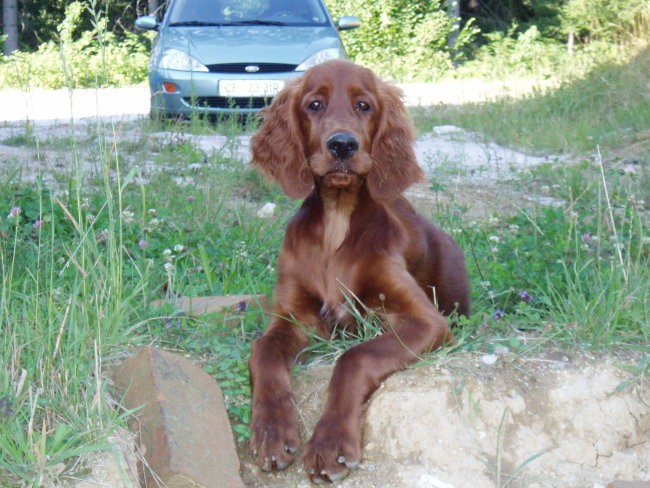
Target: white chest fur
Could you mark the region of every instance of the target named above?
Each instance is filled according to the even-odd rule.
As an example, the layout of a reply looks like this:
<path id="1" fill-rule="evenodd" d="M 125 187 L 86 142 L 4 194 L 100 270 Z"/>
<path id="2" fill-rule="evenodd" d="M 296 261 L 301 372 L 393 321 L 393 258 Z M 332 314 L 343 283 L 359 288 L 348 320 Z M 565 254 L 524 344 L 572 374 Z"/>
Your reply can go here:
<path id="1" fill-rule="evenodd" d="M 352 198 L 348 196 L 333 200 L 325 200 L 325 213 L 323 239 L 323 250 L 326 256 L 332 256 L 341 246 L 349 232 L 350 226 L 350 218 L 356 202 L 356 198 Z"/>

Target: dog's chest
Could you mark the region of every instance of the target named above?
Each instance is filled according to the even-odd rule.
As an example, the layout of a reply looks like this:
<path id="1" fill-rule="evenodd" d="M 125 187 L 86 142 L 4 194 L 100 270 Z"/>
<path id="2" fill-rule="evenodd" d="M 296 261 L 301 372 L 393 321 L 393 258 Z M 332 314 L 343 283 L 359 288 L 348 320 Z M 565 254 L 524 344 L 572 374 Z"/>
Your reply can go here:
<path id="1" fill-rule="evenodd" d="M 317 286 L 323 305 L 323 310 L 330 310 L 330 319 L 335 315 L 337 321 L 345 314 L 340 305 L 345 302 L 344 295 L 356 293 L 353 289 L 354 275 L 354 264 L 349 262 L 349 252 L 342 248 L 350 232 L 350 222 L 353 209 L 353 205 L 326 205 L 323 226 L 321 264 L 319 268 L 324 271 Z"/>
<path id="2" fill-rule="evenodd" d="M 332 259 L 337 251 L 343 243 L 349 232 L 350 226 L 350 218 L 352 213 L 353 207 L 333 204 L 335 205 L 326 205 L 326 209 L 324 217 L 324 225 L 322 241 L 323 251 L 323 257 L 328 261 Z"/>

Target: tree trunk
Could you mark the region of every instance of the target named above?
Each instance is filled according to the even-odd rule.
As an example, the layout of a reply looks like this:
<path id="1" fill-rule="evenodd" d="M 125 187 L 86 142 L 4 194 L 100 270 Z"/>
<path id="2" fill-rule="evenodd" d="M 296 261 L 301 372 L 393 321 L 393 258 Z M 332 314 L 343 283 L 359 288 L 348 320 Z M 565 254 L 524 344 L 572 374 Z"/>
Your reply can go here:
<path id="1" fill-rule="evenodd" d="M 2 13 L 3 25 L 3 34 L 7 37 L 4 43 L 4 54 L 8 56 L 18 49 L 19 45 L 18 18 L 18 0 L 3 0 L 3 9 Z"/>
<path id="2" fill-rule="evenodd" d="M 158 0 L 148 0 L 148 15 L 154 15 L 158 16 L 159 2 Z"/>
<path id="3" fill-rule="evenodd" d="M 460 32 L 460 0 L 448 0 L 448 15 L 453 19 L 454 23 L 454 28 L 450 35 L 448 41 L 448 45 L 453 48 L 458 37 Z"/>
<path id="4" fill-rule="evenodd" d="M 136 0 L 136 11 L 137 17 L 148 15 L 154 15 L 159 17 L 158 12 L 160 5 L 159 0 Z"/>
<path id="5" fill-rule="evenodd" d="M 460 33 L 460 0 L 448 0 L 447 10 L 448 8 L 448 14 L 453 20 L 453 28 L 450 32 L 447 41 L 449 47 L 451 51 L 453 65 L 457 67 L 457 59 L 458 51 L 456 47 L 456 42 Z"/>

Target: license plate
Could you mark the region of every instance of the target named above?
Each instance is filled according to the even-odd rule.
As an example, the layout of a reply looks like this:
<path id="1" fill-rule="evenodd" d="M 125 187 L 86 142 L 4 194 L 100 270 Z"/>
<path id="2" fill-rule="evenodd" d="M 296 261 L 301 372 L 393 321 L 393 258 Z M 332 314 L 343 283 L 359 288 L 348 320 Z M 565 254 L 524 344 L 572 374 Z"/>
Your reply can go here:
<path id="1" fill-rule="evenodd" d="M 285 84 L 283 80 L 220 80 L 218 88 L 220 96 L 231 97 L 273 97 L 283 88 Z"/>

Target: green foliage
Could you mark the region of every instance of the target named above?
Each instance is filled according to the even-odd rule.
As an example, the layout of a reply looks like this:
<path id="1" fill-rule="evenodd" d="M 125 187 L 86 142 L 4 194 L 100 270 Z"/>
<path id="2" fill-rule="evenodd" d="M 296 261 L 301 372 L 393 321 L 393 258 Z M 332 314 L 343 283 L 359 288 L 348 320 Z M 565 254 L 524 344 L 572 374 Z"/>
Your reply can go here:
<path id="1" fill-rule="evenodd" d="M 380 75 L 400 81 L 431 81 L 449 77 L 496 78 L 528 77 L 558 79 L 575 79 L 604 61 L 625 59 L 630 49 L 621 45 L 643 44 L 650 27 L 650 8 L 644 0 L 609 2 L 600 0 L 552 1 L 481 2 L 474 9 L 461 12 L 461 18 L 454 18 L 449 11 L 449 2 L 408 2 L 404 0 L 332 0 L 327 3 L 334 17 L 346 14 L 357 14 L 362 20 L 361 28 L 341 33 L 351 59 L 376 70 Z M 28 0 L 35 10 L 26 4 L 22 12 L 30 21 L 23 25 L 42 25 L 38 44 L 30 41 L 28 49 L 8 58 L 0 56 L 0 87 L 39 87 L 47 88 L 103 86 L 121 86 L 146 81 L 148 55 L 153 34 L 133 31 L 133 8 L 125 2 L 103 2 L 91 0 L 72 2 L 55 2 L 50 9 L 36 10 L 40 0 Z M 573 52 L 569 52 L 566 45 L 570 30 L 579 36 Z M 109 63 L 111 70 L 100 69 Z"/>
<path id="2" fill-rule="evenodd" d="M 575 79 L 602 62 L 619 60 L 626 57 L 629 49 L 618 44 L 644 44 L 650 30 L 650 8 L 644 0 L 609 2 L 598 0 L 555 1 L 533 0 L 491 1 L 479 2 L 473 6 L 464 4 L 460 19 L 453 19 L 447 11 L 448 2 L 406 2 L 398 0 L 375 2 L 364 0 L 332 0 L 328 3 L 334 15 L 355 14 L 360 16 L 362 24 L 358 30 L 343 33 L 342 38 L 352 59 L 376 70 L 382 75 L 401 81 L 430 81 L 448 77 L 499 78 L 528 77 L 558 79 Z M 567 47 L 568 35 L 571 30 L 579 36 L 571 53 Z M 455 43 L 449 42 L 456 34 L 458 38 Z M 459 31 L 455 30 L 455 21 L 459 21 Z"/>
<path id="3" fill-rule="evenodd" d="M 463 18 L 470 16 L 476 18 L 479 27 L 483 33 L 506 32 L 514 27 L 519 26 L 522 32 L 527 30 L 534 25 L 546 36 L 551 36 L 557 32 L 562 4 L 565 0 L 484 0 L 480 2 L 473 2 L 469 5 L 465 5 L 466 10 L 463 14 Z"/>
<path id="4" fill-rule="evenodd" d="M 650 25 L 650 4 L 645 0 L 574 0 L 564 3 L 562 10 L 563 27 L 567 30 L 574 31 L 582 41 L 599 40 L 613 42 L 629 41 L 632 37 L 645 35 Z"/>
<path id="5" fill-rule="evenodd" d="M 451 69 L 456 61 L 462 60 L 465 52 L 477 31 L 471 21 L 461 27 L 453 46 L 450 40 L 455 33 L 455 19 L 447 13 L 446 2 L 410 2 L 403 0 L 394 0 L 379 2 L 368 0 L 348 0 L 339 2 L 333 1 L 327 3 L 334 17 L 347 14 L 354 14 L 359 16 L 362 22 L 361 28 L 344 33 L 342 37 L 351 58 L 380 72 L 400 80 L 438 79 Z"/>
<path id="6" fill-rule="evenodd" d="M 107 43 L 103 50 L 88 36 L 76 41 L 69 45 L 60 46 L 50 43 L 41 45 L 36 53 L 16 53 L 11 57 L 0 57 L 0 86 L 14 88 L 23 87 L 57 89 L 70 85 L 76 88 L 99 86 L 124 86 L 140 83 L 146 81 L 148 55 L 146 47 L 135 36 L 128 34 L 124 40 L 119 42 L 110 36 L 106 38 Z M 104 63 L 110 63 L 112 67 L 108 72 L 103 69 Z"/>
<path id="7" fill-rule="evenodd" d="M 107 19 L 100 13 L 91 10 L 81 2 L 72 2 L 66 7 L 64 20 L 57 26 L 59 42 L 49 41 L 40 45 L 35 53 L 17 52 L 10 57 L 0 56 L 0 87 L 60 88 L 65 87 L 120 86 L 146 81 L 149 42 L 146 37 L 127 32 L 121 37 L 107 30 Z M 80 29 L 84 16 L 92 12 L 93 26 L 87 30 Z"/>
<path id="8" fill-rule="evenodd" d="M 66 12 L 71 2 L 67 0 L 20 0 L 19 21 L 21 25 L 20 40 L 21 51 L 32 52 L 42 45 L 51 42 L 57 44 L 61 41 L 59 27 L 66 17 Z M 83 4 L 87 7 L 81 13 L 73 31 L 71 33 L 74 40 L 82 35 L 84 31 L 93 29 L 93 16 L 90 11 L 99 12 L 107 18 L 110 30 L 118 39 L 122 39 L 127 32 L 135 31 L 133 24 L 135 18 L 134 3 L 129 0 L 84 0 Z"/>

